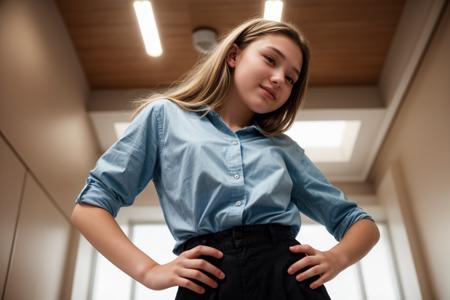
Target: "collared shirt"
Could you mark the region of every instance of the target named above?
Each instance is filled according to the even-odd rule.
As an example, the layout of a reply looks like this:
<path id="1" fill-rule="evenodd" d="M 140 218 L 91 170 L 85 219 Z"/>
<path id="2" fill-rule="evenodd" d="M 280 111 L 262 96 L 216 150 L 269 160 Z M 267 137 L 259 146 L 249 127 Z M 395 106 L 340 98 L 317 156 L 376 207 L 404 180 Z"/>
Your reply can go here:
<path id="1" fill-rule="evenodd" d="M 76 203 L 85 203 L 104 208 L 116 217 L 120 207 L 132 205 L 136 197 L 146 186 L 150 180 L 154 182 L 166 223 L 176 242 L 173 252 L 180 255 L 180 244 L 194 236 L 216 232 L 240 225 L 276 223 L 292 226 L 294 237 L 299 232 L 301 223 L 299 211 L 321 224 L 339 241 L 351 225 L 363 218 L 373 219 L 354 202 L 347 199 L 341 190 L 331 184 L 305 154 L 304 150 L 288 136 L 283 134 L 273 137 L 263 135 L 257 123 L 235 131 L 231 130 L 218 113 L 213 111 L 202 117 L 202 113 L 186 111 L 168 99 L 158 99 L 145 107 L 132 121 L 124 133 L 98 160 L 95 167 L 90 171 L 84 187 L 76 199 Z"/>

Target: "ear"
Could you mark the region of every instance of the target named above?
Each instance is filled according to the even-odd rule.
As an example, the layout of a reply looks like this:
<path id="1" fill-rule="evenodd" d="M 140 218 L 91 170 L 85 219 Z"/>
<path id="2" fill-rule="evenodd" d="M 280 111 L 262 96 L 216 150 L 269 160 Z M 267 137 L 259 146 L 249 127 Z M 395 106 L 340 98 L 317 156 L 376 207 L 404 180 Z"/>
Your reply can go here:
<path id="1" fill-rule="evenodd" d="M 239 47 L 234 43 L 233 43 L 227 53 L 226 60 L 227 63 L 230 68 L 235 68 L 237 63 L 237 59 L 239 55 L 240 51 Z"/>

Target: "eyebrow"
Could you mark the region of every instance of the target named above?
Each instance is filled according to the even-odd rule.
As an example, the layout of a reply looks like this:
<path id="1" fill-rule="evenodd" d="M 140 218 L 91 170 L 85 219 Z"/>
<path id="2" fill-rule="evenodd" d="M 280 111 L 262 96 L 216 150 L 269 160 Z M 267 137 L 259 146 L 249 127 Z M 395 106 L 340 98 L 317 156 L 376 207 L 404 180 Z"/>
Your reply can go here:
<path id="1" fill-rule="evenodd" d="M 276 48 L 272 46 L 269 46 L 267 47 L 273 50 L 284 59 L 286 60 L 286 58 L 284 54 L 279 50 Z M 299 78 L 300 75 L 300 71 L 293 66 L 292 67 L 292 68 L 296 73 Z"/>

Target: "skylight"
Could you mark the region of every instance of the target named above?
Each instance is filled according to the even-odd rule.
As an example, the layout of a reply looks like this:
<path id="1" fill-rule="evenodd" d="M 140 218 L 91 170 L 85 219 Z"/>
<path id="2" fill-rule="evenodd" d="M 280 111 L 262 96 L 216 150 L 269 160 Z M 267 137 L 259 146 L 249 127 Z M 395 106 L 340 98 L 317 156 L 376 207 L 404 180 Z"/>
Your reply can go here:
<path id="1" fill-rule="evenodd" d="M 114 125 L 114 130 L 117 138 L 120 138 L 122 136 L 129 124 L 129 122 L 115 122 Z"/>
<path id="2" fill-rule="evenodd" d="M 361 122 L 357 120 L 334 120 L 330 121 L 296 121 L 293 125 L 286 133 L 303 148 L 308 156 L 315 162 L 345 162 L 350 160 L 358 134 Z"/>

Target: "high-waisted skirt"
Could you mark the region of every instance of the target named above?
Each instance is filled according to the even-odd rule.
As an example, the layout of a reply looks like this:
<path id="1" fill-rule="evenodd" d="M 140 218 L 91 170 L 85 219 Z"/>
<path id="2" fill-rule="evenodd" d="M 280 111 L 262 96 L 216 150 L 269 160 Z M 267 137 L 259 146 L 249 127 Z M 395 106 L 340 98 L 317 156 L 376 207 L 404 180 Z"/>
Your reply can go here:
<path id="1" fill-rule="evenodd" d="M 197 236 L 186 241 L 182 246 L 181 251 L 186 251 L 198 245 L 206 245 L 217 249 L 223 252 L 224 256 L 220 259 L 205 255 L 199 257 L 213 264 L 225 273 L 225 278 L 221 280 L 208 272 L 201 270 L 208 276 L 218 283 L 218 287 L 213 288 L 195 279 L 188 278 L 205 289 L 204 293 L 200 294 L 183 287 L 179 287 L 176 296 L 176 300 L 206 299 L 211 300 L 275 300 L 330 299 L 324 285 L 314 289 L 309 288 L 310 284 L 319 278 L 318 274 L 303 281 L 297 281 L 295 276 L 311 267 L 309 266 L 292 275 L 287 272 L 288 267 L 307 255 L 303 253 L 295 253 L 289 250 L 289 246 L 301 244 L 295 239 L 290 226 L 278 224 L 258 224 L 256 225 L 245 225 L 232 228 L 216 233 Z"/>

